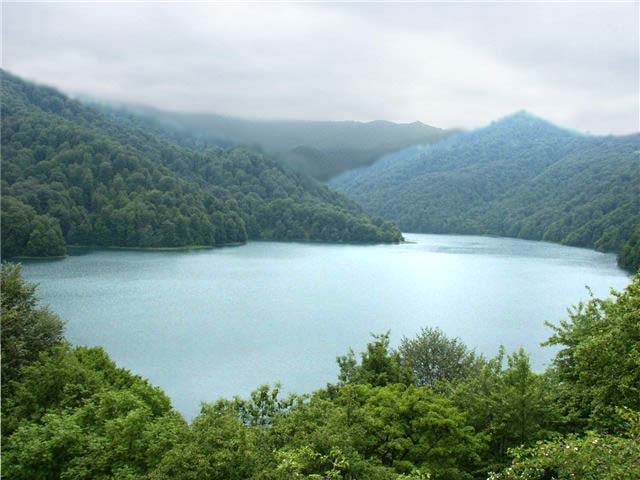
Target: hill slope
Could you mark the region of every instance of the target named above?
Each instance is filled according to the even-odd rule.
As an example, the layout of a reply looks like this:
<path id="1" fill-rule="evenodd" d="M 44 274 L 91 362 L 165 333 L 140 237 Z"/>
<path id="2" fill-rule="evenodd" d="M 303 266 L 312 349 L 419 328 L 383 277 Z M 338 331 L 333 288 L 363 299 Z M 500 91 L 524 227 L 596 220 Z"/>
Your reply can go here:
<path id="1" fill-rule="evenodd" d="M 373 242 L 392 242 L 401 240 L 401 233 L 391 224 L 369 218 L 353 202 L 304 176 L 290 171 L 274 160 L 246 149 L 201 148 L 196 150 L 178 145 L 152 132 L 112 118 L 68 98 L 52 89 L 32 85 L 2 71 L 2 257 L 18 255 L 48 256 L 65 254 L 65 244 L 140 247 L 175 247 L 189 245 L 221 245 L 255 239 Z"/>
<path id="2" fill-rule="evenodd" d="M 134 117 L 155 129 L 171 129 L 184 139 L 189 137 L 204 140 L 223 146 L 242 145 L 256 146 L 278 157 L 294 169 L 322 181 L 326 180 L 344 171 L 371 164 L 382 155 L 411 145 L 432 143 L 448 136 L 451 132 L 417 122 L 402 124 L 385 121 L 360 122 L 350 121 L 301 121 L 249 120 L 212 114 L 203 114 L 170 112 L 144 107 L 123 106 L 118 108 L 101 104 L 101 109 L 107 113 L 121 117 Z"/>
<path id="3" fill-rule="evenodd" d="M 522 111 L 479 130 L 457 135 L 432 146 L 411 148 L 385 157 L 371 167 L 346 173 L 329 182 L 332 187 L 356 200 L 369 212 L 395 221 L 405 231 L 436 233 L 490 234 L 556 242 L 617 252 L 630 252 L 621 258 L 622 266 L 638 269 L 637 248 L 627 242 L 640 227 L 640 134 L 621 137 L 591 137 L 560 128 Z"/>

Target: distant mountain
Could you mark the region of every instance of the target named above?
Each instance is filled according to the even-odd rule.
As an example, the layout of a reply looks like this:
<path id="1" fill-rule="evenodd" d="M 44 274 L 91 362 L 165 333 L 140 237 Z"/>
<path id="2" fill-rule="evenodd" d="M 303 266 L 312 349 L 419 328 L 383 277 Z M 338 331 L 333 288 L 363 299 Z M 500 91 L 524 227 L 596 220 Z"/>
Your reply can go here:
<path id="1" fill-rule="evenodd" d="M 222 146 L 245 145 L 261 149 L 277 157 L 296 170 L 323 181 L 345 171 L 370 164 L 382 155 L 415 144 L 429 144 L 447 137 L 451 132 L 417 122 L 403 124 L 384 121 L 361 122 L 349 121 L 301 121 L 249 120 L 212 114 L 184 113 L 170 112 L 144 107 L 123 105 L 116 107 L 103 104 L 98 106 L 105 112 L 115 116 L 134 117 L 146 123 L 149 128 L 169 130 L 186 141 L 202 140 Z"/>
<path id="2" fill-rule="evenodd" d="M 66 244 L 133 247 L 176 247 L 190 245 L 221 245 L 255 239 L 298 240 L 343 242 L 397 242 L 402 238 L 398 229 L 387 222 L 370 218 L 354 203 L 303 175 L 292 171 L 269 157 L 244 148 L 225 149 L 203 145 L 190 148 L 130 120 L 120 120 L 83 105 L 52 89 L 33 85 L 5 72 L 1 72 L 2 85 L 2 257 L 64 255 Z"/>
<path id="3" fill-rule="evenodd" d="M 361 204 L 367 212 L 393 220 L 405 231 L 434 233 L 489 234 L 548 241 L 624 253 L 619 260 L 624 267 L 637 270 L 639 265 L 640 227 L 640 135 L 596 137 L 561 128 L 525 112 L 520 112 L 481 129 L 452 136 L 435 145 L 409 148 L 386 156 L 370 167 L 347 172 L 331 181 L 329 185 Z"/>

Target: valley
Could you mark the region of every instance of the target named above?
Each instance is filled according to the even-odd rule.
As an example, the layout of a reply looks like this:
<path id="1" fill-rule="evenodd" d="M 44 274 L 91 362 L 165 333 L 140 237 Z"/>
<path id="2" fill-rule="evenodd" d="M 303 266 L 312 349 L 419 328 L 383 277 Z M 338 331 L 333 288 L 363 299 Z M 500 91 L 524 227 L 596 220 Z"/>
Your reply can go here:
<path id="1" fill-rule="evenodd" d="M 13 480 L 638 480 L 640 476 L 640 33 L 638 2 L 334 2 L 4 1 L 0 79 L 0 351 L 2 479 Z"/>

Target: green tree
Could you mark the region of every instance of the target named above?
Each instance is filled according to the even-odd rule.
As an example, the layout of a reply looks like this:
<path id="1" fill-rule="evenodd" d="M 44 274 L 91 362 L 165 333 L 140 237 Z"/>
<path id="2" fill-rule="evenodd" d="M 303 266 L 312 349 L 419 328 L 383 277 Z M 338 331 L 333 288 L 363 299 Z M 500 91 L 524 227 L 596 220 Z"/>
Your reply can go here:
<path id="1" fill-rule="evenodd" d="M 32 228 L 32 223 L 36 213 L 34 209 L 15 198 L 9 196 L 3 195 L 1 200 L 0 219 L 2 233 L 1 252 L 3 259 L 11 258 L 25 253 L 27 244 Z"/>
<path id="2" fill-rule="evenodd" d="M 559 413 L 554 403 L 554 384 L 547 375 L 536 374 L 531 370 L 528 355 L 521 349 L 507 357 L 503 348 L 496 357 L 484 363 L 477 373 L 458 383 L 442 386 L 444 393 L 463 411 L 467 413 L 469 422 L 477 431 L 485 435 L 489 444 L 489 449 L 484 458 L 484 471 L 500 469 L 508 460 L 508 449 L 522 445 L 529 445 L 546 438 L 553 432 L 560 421 Z"/>
<path id="3" fill-rule="evenodd" d="M 450 339 L 440 329 L 428 327 L 423 329 L 415 338 L 403 338 L 399 350 L 403 363 L 412 367 L 419 385 L 434 385 L 440 381 L 458 381 L 466 379 L 470 373 L 477 369 L 480 361 L 472 351 L 458 338 Z"/>
<path id="4" fill-rule="evenodd" d="M 349 410 L 348 415 L 355 427 L 354 445 L 367 458 L 373 458 L 397 472 L 408 474 L 417 469 L 431 474 L 434 479 L 459 479 L 470 478 L 482 446 L 480 438 L 476 436 L 472 427 L 468 425 L 464 414 L 449 401 L 431 392 L 428 388 L 395 384 L 382 387 L 371 387 L 367 385 L 350 385 L 343 388 L 336 401 Z"/>
<path id="5" fill-rule="evenodd" d="M 116 367 L 103 350 L 62 346 L 40 355 L 39 359 L 24 367 L 11 396 L 3 402 L 3 474 L 12 479 L 102 478 L 107 479 L 138 478 L 155 467 L 165 453 L 181 440 L 188 425 L 172 411 L 167 396 L 144 380 Z"/>
<path id="6" fill-rule="evenodd" d="M 278 468 L 288 467 L 297 474 L 334 475 L 328 478 L 394 478 L 398 475 L 420 472 L 435 479 L 464 479 L 471 478 L 483 447 L 482 437 L 477 436 L 466 421 L 465 415 L 449 401 L 426 388 L 395 383 L 384 386 L 373 386 L 369 384 L 345 384 L 332 399 L 323 391 L 316 393 L 310 400 L 297 406 L 287 415 L 278 418 L 273 427 L 274 444 L 277 449 Z"/>
<path id="7" fill-rule="evenodd" d="M 48 351 L 55 346 L 60 345 L 64 340 L 63 335 L 64 325 L 62 320 L 47 308 L 37 306 L 37 298 L 35 292 L 35 286 L 23 281 L 21 265 L 3 263 L 1 269 L 0 297 L 1 301 L 0 321 L 2 381 L 2 390 L 3 398 L 7 399 L 10 395 L 10 383 L 19 378 L 22 367 L 36 360 L 41 353 Z"/>
<path id="8" fill-rule="evenodd" d="M 510 466 L 501 472 L 490 475 L 488 480 L 572 480 L 576 479 L 593 480 L 636 480 L 640 471 L 640 425 L 637 413 L 622 412 L 619 416 L 628 418 L 625 434 L 618 436 L 588 432 L 583 436 L 572 434 L 556 439 L 538 443 L 533 447 L 515 449 L 511 452 L 513 460 Z"/>
<path id="9" fill-rule="evenodd" d="M 620 266 L 633 272 L 640 272 L 640 226 L 638 226 L 630 237 L 623 246 L 618 257 L 618 262 Z"/>
<path id="10" fill-rule="evenodd" d="M 37 215 L 32 222 L 32 227 L 26 247 L 25 251 L 26 255 L 36 257 L 49 257 L 62 256 L 66 254 L 66 248 L 65 243 L 60 226 L 58 221 L 46 215 Z"/>
<path id="11" fill-rule="evenodd" d="M 403 364 L 399 353 L 389 348 L 389 333 L 373 335 L 374 341 L 367 345 L 367 351 L 362 353 L 359 364 L 352 349 L 346 356 L 338 357 L 337 361 L 340 368 L 339 379 L 340 384 L 356 383 L 367 384 L 374 386 L 382 386 L 397 383 L 408 385 L 414 383 L 414 375 L 410 367 Z"/>
<path id="12" fill-rule="evenodd" d="M 585 304 L 580 304 L 570 311 L 569 319 L 556 326 L 550 324 L 555 333 L 546 344 L 562 346 L 554 361 L 554 369 L 560 383 L 558 403 L 577 430 L 586 427 L 600 429 L 607 432 L 615 432 L 619 427 L 620 417 L 615 413 L 619 407 L 626 407 L 640 412 L 640 275 L 636 275 L 623 292 L 612 292 L 613 299 L 592 298 Z"/>

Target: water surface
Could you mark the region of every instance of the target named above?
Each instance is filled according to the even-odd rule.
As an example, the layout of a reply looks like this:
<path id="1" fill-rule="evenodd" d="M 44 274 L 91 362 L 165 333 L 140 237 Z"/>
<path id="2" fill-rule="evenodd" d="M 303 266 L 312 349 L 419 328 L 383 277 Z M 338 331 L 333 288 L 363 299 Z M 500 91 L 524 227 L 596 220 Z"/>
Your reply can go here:
<path id="1" fill-rule="evenodd" d="M 280 381 L 288 391 L 309 392 L 337 378 L 335 358 L 353 347 L 357 352 L 366 345 L 370 333 L 390 330 L 395 345 L 403 335 L 412 336 L 424 326 L 437 326 L 485 354 L 494 355 L 501 344 L 512 350 L 523 345 L 531 354 L 535 367 L 542 370 L 554 353 L 538 345 L 551 334 L 544 322 L 565 319 L 567 307 L 588 298 L 587 284 L 597 296 L 607 295 L 610 288 L 623 289 L 630 277 L 616 266 L 614 255 L 552 244 L 501 238 L 406 234 L 412 244 L 367 246 L 254 242 L 242 247 L 181 252 L 92 251 L 57 261 L 25 262 L 25 277 L 40 284 L 39 297 L 67 321 L 67 337 L 75 344 L 103 346 L 118 364 L 149 379 L 168 393 L 177 409 L 189 417 L 196 415 L 201 401 L 247 394 L 259 384 Z"/>

